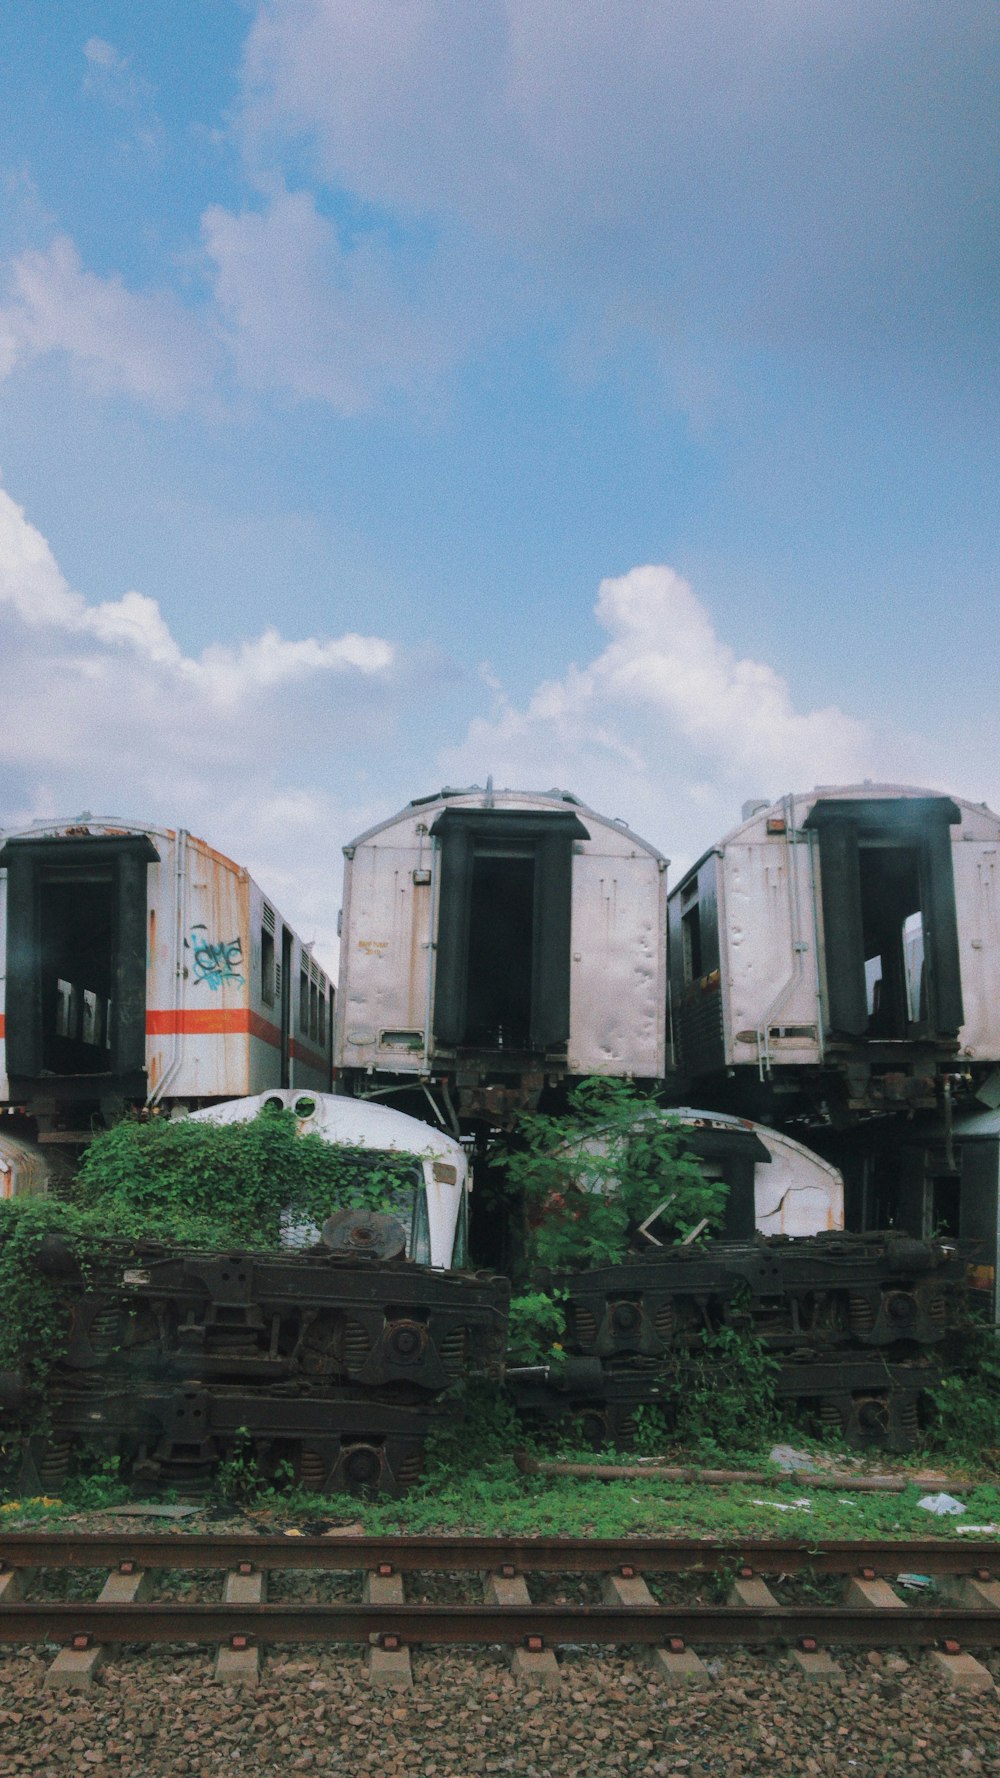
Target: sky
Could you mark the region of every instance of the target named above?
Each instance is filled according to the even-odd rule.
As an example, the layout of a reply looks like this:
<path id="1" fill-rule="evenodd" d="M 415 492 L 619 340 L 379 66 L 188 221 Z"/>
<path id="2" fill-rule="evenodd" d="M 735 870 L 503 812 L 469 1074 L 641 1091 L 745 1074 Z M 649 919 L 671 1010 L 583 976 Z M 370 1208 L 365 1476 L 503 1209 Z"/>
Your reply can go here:
<path id="1" fill-rule="evenodd" d="M 366 827 L 444 783 L 569 789 L 602 813 L 622 817 L 682 868 L 735 824 L 745 799 L 864 779 L 922 784 L 1000 806 L 997 562 L 1000 17 L 993 0 L 616 0 L 143 0 L 49 0 L 0 14 L 0 828 L 85 810 L 191 829 L 247 865 L 327 965 L 333 963 L 344 844 Z"/>

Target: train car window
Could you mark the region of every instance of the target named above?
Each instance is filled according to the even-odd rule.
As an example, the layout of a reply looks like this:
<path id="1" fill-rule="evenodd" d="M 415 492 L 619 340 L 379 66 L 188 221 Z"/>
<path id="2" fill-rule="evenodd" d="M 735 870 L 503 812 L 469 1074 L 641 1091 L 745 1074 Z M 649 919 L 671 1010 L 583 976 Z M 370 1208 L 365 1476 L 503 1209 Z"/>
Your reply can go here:
<path id="1" fill-rule="evenodd" d="M 700 907 L 696 904 L 683 914 L 681 919 L 683 962 L 683 978 L 686 985 L 700 979 L 704 972 L 703 968 Z"/>
<path id="2" fill-rule="evenodd" d="M 475 1051 L 543 1052 L 566 1044 L 569 1032 L 570 947 L 573 841 L 590 835 L 571 811 L 518 811 L 449 808 L 438 817 L 431 830 L 441 847 L 441 887 L 437 935 L 434 1030 L 437 1040 Z"/>
<path id="3" fill-rule="evenodd" d="M 417 1264 L 429 1265 L 431 1261 L 431 1246 L 426 1193 L 422 1185 L 415 1193 L 413 1209 L 409 1257 Z"/>
<path id="4" fill-rule="evenodd" d="M 468 1197 L 464 1190 L 461 1196 L 451 1263 L 453 1269 L 461 1269 L 467 1266 L 469 1262 L 468 1233 Z"/>
<path id="5" fill-rule="evenodd" d="M 955 1034 L 963 1022 L 955 895 L 949 828 L 961 820 L 956 806 L 947 798 L 889 798 L 882 800 L 827 799 L 816 803 L 805 824 L 818 830 L 829 1023 L 832 1030 L 873 1040 L 898 1041 L 918 1035 Z"/>
<path id="6" fill-rule="evenodd" d="M 275 940 L 273 932 L 262 926 L 261 933 L 261 997 L 264 1005 L 273 1006 L 276 998 Z"/>

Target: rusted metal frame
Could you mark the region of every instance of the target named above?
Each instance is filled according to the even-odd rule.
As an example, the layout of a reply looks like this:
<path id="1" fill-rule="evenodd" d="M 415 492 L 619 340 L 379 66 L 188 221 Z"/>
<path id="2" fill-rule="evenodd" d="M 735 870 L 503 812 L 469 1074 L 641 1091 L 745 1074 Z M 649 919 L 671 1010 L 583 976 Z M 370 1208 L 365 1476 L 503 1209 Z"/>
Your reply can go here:
<path id="1" fill-rule="evenodd" d="M 328 1571 L 392 1569 L 409 1572 L 512 1571 L 517 1572 L 610 1573 L 627 1566 L 641 1573 L 703 1574 L 742 1568 L 761 1575 L 811 1573 L 847 1575 L 867 1569 L 890 1575 L 909 1570 L 931 1575 L 977 1575 L 988 1578 L 1000 1574 L 1000 1549 L 994 1542 L 923 1538 L 881 1544 L 863 1540 L 827 1540 L 816 1545 L 794 1540 L 748 1539 L 727 1544 L 690 1539 L 607 1539 L 402 1536 L 241 1536 L 192 1533 L 131 1534 L 127 1532 L 91 1534 L 22 1532 L 0 1536 L 0 1568 L 112 1568 L 127 1560 L 145 1568 L 197 1569 L 202 1568 L 236 1569 L 247 1561 L 257 1568 Z"/>
<path id="2" fill-rule="evenodd" d="M 98 1642 L 231 1642 L 235 1636 L 263 1643 L 364 1643 L 372 1636 L 395 1636 L 401 1644 L 526 1644 L 527 1638 L 541 1638 L 541 1646 L 575 1643 L 669 1646 L 675 1642 L 751 1646 L 800 1644 L 805 1638 L 823 1645 L 872 1647 L 913 1646 L 1000 1647 L 1000 1610 L 939 1608 L 778 1607 L 762 1610 L 740 1606 L 533 1606 L 379 1604 L 168 1604 L 26 1603 L 0 1607 L 0 1639 L 13 1643 L 52 1640 L 80 1645 L 84 1636 Z"/>

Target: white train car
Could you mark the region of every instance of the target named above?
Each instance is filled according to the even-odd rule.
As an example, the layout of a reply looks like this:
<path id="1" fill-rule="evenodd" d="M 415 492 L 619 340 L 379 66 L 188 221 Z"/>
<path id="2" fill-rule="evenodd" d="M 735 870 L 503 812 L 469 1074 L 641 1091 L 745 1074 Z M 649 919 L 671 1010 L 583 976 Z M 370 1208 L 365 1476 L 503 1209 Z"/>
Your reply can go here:
<path id="1" fill-rule="evenodd" d="M 384 1208 L 397 1217 L 405 1228 L 407 1257 L 431 1267 L 460 1269 L 468 1264 L 468 1203 L 471 1187 L 467 1156 L 460 1143 L 446 1133 L 386 1105 L 322 1093 L 305 1093 L 297 1089 L 271 1092 L 207 1108 L 194 1114 L 196 1120 L 226 1123 L 251 1121 L 266 1106 L 275 1105 L 294 1112 L 299 1134 L 317 1133 L 325 1141 L 359 1155 L 359 1172 L 364 1176 L 364 1164 L 382 1155 L 393 1158 L 404 1156 L 413 1161 L 409 1184 L 400 1185 Z M 289 1224 L 289 1244 L 297 1244 L 318 1239 L 320 1230 Z"/>
<path id="2" fill-rule="evenodd" d="M 498 1116 L 535 1101 L 544 1082 L 598 1074 L 659 1081 L 666 1067 L 666 858 L 619 821 L 597 814 L 568 793 L 495 791 L 490 787 L 443 791 L 412 803 L 347 846 L 334 1060 L 339 1078 L 350 1092 L 391 1091 L 393 1084 L 439 1079 L 458 1114 Z"/>
<path id="3" fill-rule="evenodd" d="M 1000 915 L 997 898 L 1000 819 L 986 807 L 920 789 L 864 783 L 747 806 L 743 822 L 690 869 L 670 894 L 671 1009 L 679 1065 L 686 1082 L 715 1083 L 712 1097 L 751 1109 L 800 1090 L 838 1114 L 938 1107 L 945 1075 L 985 1076 L 1000 1061 Z"/>
<path id="4" fill-rule="evenodd" d="M 88 1134 L 94 1112 L 113 1118 L 125 1106 L 189 1106 L 288 1085 L 322 1090 L 330 1085 L 333 995 L 327 976 L 247 871 L 186 831 L 88 815 L 71 822 L 46 822 L 3 835 L 0 863 L 0 1105 L 17 1106 L 36 1119 L 40 1132 L 55 1140 Z"/>

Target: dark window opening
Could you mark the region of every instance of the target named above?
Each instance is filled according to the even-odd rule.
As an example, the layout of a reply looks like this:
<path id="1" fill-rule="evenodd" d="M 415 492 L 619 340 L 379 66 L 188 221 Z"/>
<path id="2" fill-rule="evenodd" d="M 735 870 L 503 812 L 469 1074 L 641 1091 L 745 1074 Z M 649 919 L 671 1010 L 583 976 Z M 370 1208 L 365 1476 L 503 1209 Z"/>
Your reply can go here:
<path id="1" fill-rule="evenodd" d="M 0 852 L 0 867 L 7 870 L 7 911 L 6 1030 L 8 1070 L 14 1093 L 30 1091 L 30 1084 L 43 1078 L 61 1083 L 61 1097 L 80 1098 L 93 1090 L 94 1077 L 103 1076 L 102 1086 L 129 1097 L 145 1096 L 147 953 L 155 947 L 155 925 L 148 907 L 146 870 L 158 856 L 147 834 L 100 836 L 76 835 L 8 839 Z"/>
<path id="2" fill-rule="evenodd" d="M 321 1046 L 325 1046 L 327 1030 L 327 999 L 325 983 L 319 993 L 318 1016 L 318 1040 Z"/>
<path id="3" fill-rule="evenodd" d="M 961 1183 L 958 1174 L 949 1173 L 933 1175 L 931 1182 L 931 1228 L 928 1233 L 957 1239 L 960 1235 Z"/>
<path id="4" fill-rule="evenodd" d="M 111 1042 L 114 915 L 114 892 L 111 868 L 83 876 L 73 872 L 42 874 L 39 882 L 38 927 L 41 962 L 41 1003 L 42 1068 L 45 1073 L 64 1074 L 106 1073 L 109 1069 L 108 1052 Z"/>
<path id="5" fill-rule="evenodd" d="M 683 977 L 685 984 L 689 984 L 700 979 L 703 973 L 700 908 L 696 905 L 682 915 L 681 925 L 682 929 Z"/>
<path id="6" fill-rule="evenodd" d="M 590 838 L 580 819 L 568 810 L 447 809 L 435 820 L 431 832 L 440 847 L 440 886 L 436 936 L 433 1032 L 439 1042 L 466 1049 L 544 1054 L 563 1050 L 569 1037 L 573 842 Z"/>
<path id="7" fill-rule="evenodd" d="M 274 1006 L 276 995 L 275 941 L 273 933 L 264 928 L 261 933 L 261 995 L 264 1005 Z"/>
<path id="8" fill-rule="evenodd" d="M 825 799 L 817 800 L 804 825 L 818 831 L 828 1023 L 834 1035 L 890 1042 L 932 1037 L 954 1039 L 964 1020 L 950 828 L 960 822 L 958 807 L 946 798 Z"/>
<path id="9" fill-rule="evenodd" d="M 533 971 L 535 862 L 532 850 L 503 854 L 484 845 L 475 849 L 472 863 L 466 996 L 466 1042 L 473 1047 L 524 1050 L 531 1045 L 531 995 Z"/>
<path id="10" fill-rule="evenodd" d="M 309 1032 L 310 986 L 308 975 L 303 969 L 300 973 L 299 1009 L 299 1030 L 302 1035 L 308 1036 Z"/>
<path id="11" fill-rule="evenodd" d="M 319 1019 L 319 991 L 318 986 L 314 981 L 310 986 L 309 1030 L 310 1038 L 318 1039 Z"/>
<path id="12" fill-rule="evenodd" d="M 859 849 L 862 924 L 869 1037 L 895 1039 L 905 1038 L 921 1016 L 923 961 L 923 926 L 919 855 L 916 848 L 862 844 Z"/>

